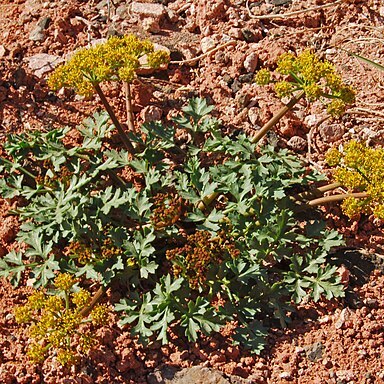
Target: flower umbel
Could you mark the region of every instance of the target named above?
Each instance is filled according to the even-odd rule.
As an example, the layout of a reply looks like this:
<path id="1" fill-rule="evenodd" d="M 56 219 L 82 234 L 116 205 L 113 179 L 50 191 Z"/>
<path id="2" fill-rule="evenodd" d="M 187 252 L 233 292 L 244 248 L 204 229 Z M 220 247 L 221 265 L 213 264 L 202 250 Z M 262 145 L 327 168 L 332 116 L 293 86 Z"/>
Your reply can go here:
<path id="1" fill-rule="evenodd" d="M 355 99 L 355 92 L 351 87 L 345 84 L 337 73 L 335 68 L 328 60 L 322 60 L 310 50 L 306 50 L 296 56 L 291 53 L 285 53 L 278 58 L 276 72 L 287 77 L 283 80 L 275 81 L 275 91 L 279 97 L 291 96 L 295 91 L 302 90 L 309 101 L 319 100 L 324 98 L 331 100 L 327 108 L 328 113 L 333 116 L 340 116 L 344 111 L 347 104 L 352 104 Z M 271 80 L 271 76 L 268 70 L 262 69 L 255 75 L 255 81 L 260 85 L 268 84 Z"/>
<path id="2" fill-rule="evenodd" d="M 350 217 L 354 217 L 358 213 L 373 213 L 376 217 L 383 218 L 384 208 L 384 176 L 383 172 L 384 166 L 384 148 L 369 148 L 366 144 L 352 140 L 343 147 L 342 151 L 334 148 L 329 151 L 327 155 L 327 161 L 330 166 L 336 166 L 333 175 L 336 180 L 349 189 L 350 192 L 366 192 L 369 198 L 360 199 L 352 198 L 348 198 L 343 201 L 342 206 L 344 213 Z"/>
<path id="3" fill-rule="evenodd" d="M 41 363 L 46 359 L 50 350 L 56 350 L 59 363 L 65 365 L 75 364 L 82 353 L 97 345 L 97 341 L 91 326 L 102 326 L 108 323 L 110 310 L 106 305 L 98 304 L 92 309 L 87 317 L 83 318 L 81 314 L 81 309 L 90 303 L 91 297 L 90 293 L 82 288 L 71 294 L 75 281 L 71 275 L 65 273 L 57 276 L 54 283 L 59 290 L 59 294 L 63 294 L 64 298 L 57 295 L 50 295 L 41 291 L 34 292 L 25 305 L 15 308 L 14 313 L 17 322 L 29 324 L 28 333 L 33 342 L 29 347 L 27 354 L 34 363 Z"/>
<path id="4" fill-rule="evenodd" d="M 130 83 L 135 77 L 135 72 L 140 66 L 139 60 L 143 55 L 148 55 L 148 66 L 156 69 L 169 61 L 169 56 L 167 52 L 163 51 L 154 51 L 154 46 L 149 40 L 141 40 L 134 35 L 128 35 L 122 37 L 112 36 L 107 41 L 88 48 L 82 48 L 75 52 L 68 62 L 56 69 L 48 79 L 48 84 L 51 88 L 56 90 L 65 87 L 72 88 L 79 94 L 85 96 L 91 96 L 95 91 L 94 86 L 104 81 L 123 80 Z"/>

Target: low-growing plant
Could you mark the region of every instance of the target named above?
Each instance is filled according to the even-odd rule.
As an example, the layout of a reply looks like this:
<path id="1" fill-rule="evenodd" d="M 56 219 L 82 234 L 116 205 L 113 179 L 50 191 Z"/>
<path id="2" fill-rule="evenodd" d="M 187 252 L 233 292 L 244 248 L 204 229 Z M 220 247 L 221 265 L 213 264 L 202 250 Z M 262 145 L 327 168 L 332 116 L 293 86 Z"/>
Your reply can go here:
<path id="1" fill-rule="evenodd" d="M 34 131 L 10 136 L 4 146 L 5 157 L 0 160 L 3 177 L 0 182 L 1 196 L 10 199 L 18 197 L 20 204 L 12 213 L 18 215 L 21 224 L 17 239 L 26 245 L 25 250 L 13 250 L 0 260 L 0 275 L 9 277 L 16 285 L 26 272 L 36 288 L 53 285 L 58 272 L 100 284 L 98 294 L 80 310 L 83 316 L 91 315 L 98 296 L 113 282 L 119 282 L 123 298 L 114 308 L 120 313 L 122 325 L 129 324 L 132 333 L 145 343 L 155 339 L 167 344 L 169 331 L 183 334 L 191 341 L 196 341 L 200 333 L 210 334 L 230 320 L 238 323 L 232 339 L 256 353 L 262 351 L 267 330 L 276 321 L 284 326 L 289 319 L 288 313 L 293 310 L 291 303 L 309 297 L 315 300 L 343 296 L 343 288 L 335 266 L 327 263 L 327 256 L 332 247 L 342 244 L 341 236 L 335 230 L 327 230 L 322 219 L 309 219 L 296 214 L 294 195 L 323 177 L 303 165 L 297 157 L 285 150 L 276 151 L 269 145 L 256 151 L 254 140 L 240 133 L 233 139 L 221 133 L 219 121 L 209 116 L 213 108 L 201 99 L 192 99 L 170 126 L 155 122 L 143 125 L 140 133 L 128 132 L 129 140 L 136 145 L 137 150 L 134 156 L 127 150 L 113 147 L 108 138 L 113 127 L 105 113 L 95 114 L 78 128 L 84 140 L 77 146 L 65 142 L 69 128 L 54 129 L 47 132 Z M 175 130 L 183 130 L 189 134 L 190 140 L 183 141 Z M 214 192 L 218 197 L 208 205 L 203 202 Z"/>

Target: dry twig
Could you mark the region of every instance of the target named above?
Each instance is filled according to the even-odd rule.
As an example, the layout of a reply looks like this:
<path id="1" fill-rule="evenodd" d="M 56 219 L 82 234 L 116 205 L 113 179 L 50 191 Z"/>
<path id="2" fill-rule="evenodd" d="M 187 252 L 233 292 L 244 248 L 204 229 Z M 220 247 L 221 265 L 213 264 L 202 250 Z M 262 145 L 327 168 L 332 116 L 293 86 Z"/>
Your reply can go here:
<path id="1" fill-rule="evenodd" d="M 251 11 L 249 7 L 249 0 L 247 0 L 246 3 L 246 8 L 250 17 L 253 18 L 260 20 L 269 19 L 285 19 L 287 18 L 296 16 L 304 13 L 308 13 L 313 11 L 317 11 L 323 9 L 338 5 L 344 2 L 342 1 L 344 0 L 338 0 L 332 3 L 317 6 L 310 8 L 290 12 L 282 14 L 257 15 L 254 15 Z"/>
<path id="2" fill-rule="evenodd" d="M 231 40 L 212 49 L 199 56 L 197 56 L 193 58 L 179 61 L 170 61 L 170 64 L 178 64 L 180 65 L 185 64 L 192 63 L 206 57 L 219 50 L 231 45 L 235 45 L 237 42 L 233 40 Z"/>

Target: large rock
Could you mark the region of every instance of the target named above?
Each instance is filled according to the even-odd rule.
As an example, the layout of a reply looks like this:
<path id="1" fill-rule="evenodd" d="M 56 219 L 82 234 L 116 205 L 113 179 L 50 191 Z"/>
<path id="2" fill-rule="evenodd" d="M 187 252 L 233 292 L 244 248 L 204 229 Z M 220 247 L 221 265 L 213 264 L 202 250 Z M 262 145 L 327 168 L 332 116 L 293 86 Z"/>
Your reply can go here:
<path id="1" fill-rule="evenodd" d="M 178 370 L 177 368 L 170 366 L 165 366 L 161 369 L 158 369 L 147 376 L 148 384 L 244 384 L 259 383 L 260 381 L 249 379 L 245 379 L 231 374 L 227 379 L 224 374 L 217 370 L 199 366 L 195 366 Z"/>

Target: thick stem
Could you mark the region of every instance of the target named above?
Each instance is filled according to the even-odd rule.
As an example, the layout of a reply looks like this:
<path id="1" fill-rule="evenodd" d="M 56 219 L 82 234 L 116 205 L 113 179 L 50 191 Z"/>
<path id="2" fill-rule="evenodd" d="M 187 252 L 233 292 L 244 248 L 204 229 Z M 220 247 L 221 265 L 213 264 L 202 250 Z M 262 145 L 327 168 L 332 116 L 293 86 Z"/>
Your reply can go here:
<path id="1" fill-rule="evenodd" d="M 80 315 L 83 317 L 87 317 L 90 313 L 94 307 L 99 301 L 105 293 L 107 289 L 105 286 L 101 286 L 98 290 L 94 295 L 89 305 L 85 307 L 80 311 Z"/>
<path id="2" fill-rule="evenodd" d="M 127 149 L 131 154 L 134 154 L 135 152 L 134 148 L 131 142 L 124 131 L 123 127 L 122 126 L 116 116 L 111 106 L 105 96 L 102 90 L 98 84 L 93 84 L 95 90 L 99 96 L 103 104 L 113 123 L 117 129 L 119 133 L 121 139 L 123 143 Z"/>
<path id="3" fill-rule="evenodd" d="M 338 182 L 334 183 L 328 184 L 321 187 L 315 188 L 311 190 L 306 191 L 293 196 L 293 199 L 297 201 L 307 201 L 316 198 L 320 198 L 324 192 L 330 191 L 342 186 L 342 184 Z"/>
<path id="4" fill-rule="evenodd" d="M 305 95 L 304 91 L 302 91 L 296 96 L 292 97 L 290 101 L 275 114 L 257 133 L 252 139 L 251 141 L 252 143 L 256 143 L 275 125 L 288 111 L 292 109 L 297 102 Z"/>
<path id="5" fill-rule="evenodd" d="M 213 192 L 213 193 L 207 196 L 201 201 L 197 204 L 197 208 L 203 211 L 212 203 L 212 201 L 216 199 L 216 197 L 220 194 L 217 192 Z"/>
<path id="6" fill-rule="evenodd" d="M 339 182 L 333 182 L 335 183 L 328 184 L 321 187 L 318 187 L 317 190 L 323 193 L 330 191 L 342 186 L 343 185 Z"/>
<path id="7" fill-rule="evenodd" d="M 319 198 L 312 200 L 307 203 L 307 205 L 312 206 L 322 205 L 328 203 L 339 201 L 343 200 L 350 197 L 357 198 L 365 198 L 369 197 L 369 194 L 365 192 L 361 192 L 359 193 L 350 193 L 340 194 L 329 196 Z"/>
<path id="8" fill-rule="evenodd" d="M 126 107 L 127 121 L 128 129 L 133 132 L 135 131 L 134 120 L 133 110 L 132 105 L 132 101 L 130 85 L 128 82 L 124 81 L 123 83 L 126 101 Z"/>

